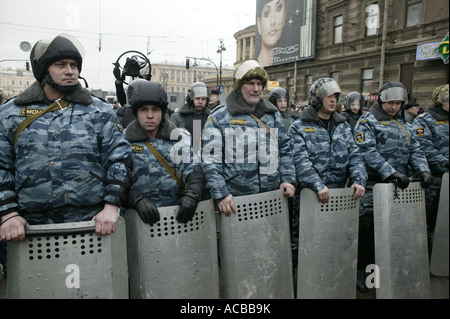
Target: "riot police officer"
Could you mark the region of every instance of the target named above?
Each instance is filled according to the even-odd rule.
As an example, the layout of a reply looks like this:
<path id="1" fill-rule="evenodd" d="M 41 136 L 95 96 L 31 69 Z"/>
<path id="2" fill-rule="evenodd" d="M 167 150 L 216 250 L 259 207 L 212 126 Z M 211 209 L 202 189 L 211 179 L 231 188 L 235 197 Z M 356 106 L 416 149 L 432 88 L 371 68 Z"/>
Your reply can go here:
<path id="1" fill-rule="evenodd" d="M 289 107 L 290 101 L 289 94 L 286 89 L 280 87 L 273 89 L 270 93 L 269 100 L 273 105 L 277 106 L 283 118 L 285 125 L 287 132 L 289 127 L 296 118 L 298 118 L 298 114 Z"/>
<path id="2" fill-rule="evenodd" d="M 33 224 L 62 223 L 95 220 L 97 234 L 104 235 L 114 232 L 117 224 L 119 207 L 124 204 L 126 194 L 130 186 L 128 158 L 131 152 L 131 146 L 126 139 L 118 120 L 112 109 L 106 102 L 92 96 L 78 81 L 82 66 L 84 51 L 80 43 L 68 34 L 61 34 L 50 40 L 39 40 L 29 54 L 36 82 L 15 98 L 2 105 L 0 113 L 0 147 L 2 154 L 0 161 L 0 214 L 2 222 L 0 232 L 1 240 L 23 240 L 25 236 L 24 226 L 28 223 Z"/>
<path id="3" fill-rule="evenodd" d="M 365 106 L 365 100 L 362 94 L 358 92 L 352 92 L 347 95 L 344 103 L 345 111 L 341 113 L 347 120 L 353 132 L 355 126 L 359 118 L 362 114 L 363 107 Z"/>
<path id="4" fill-rule="evenodd" d="M 435 181 L 433 185 L 426 189 L 426 203 L 429 251 L 431 252 L 432 242 L 435 227 L 442 180 L 442 175 L 448 171 L 449 167 L 449 84 L 439 86 L 435 89 L 432 95 L 432 105 L 423 113 L 414 119 L 413 126 L 415 134 L 425 154 Z"/>
<path id="5" fill-rule="evenodd" d="M 314 82 L 310 90 L 309 106 L 301 113 L 300 118 L 294 121 L 289 129 L 289 133 L 299 187 L 294 200 L 294 213 L 291 219 L 291 236 L 293 251 L 293 259 L 295 265 L 298 246 L 299 198 L 301 188 L 310 188 L 316 192 L 321 203 L 328 203 L 330 196 L 329 188 L 346 188 L 347 177 L 355 191 L 354 201 L 364 196 L 367 175 L 363 160 L 358 147 L 354 141 L 350 126 L 342 115 L 338 114 L 336 110 L 341 90 L 337 82 L 330 78 L 321 78 Z"/>
<path id="6" fill-rule="evenodd" d="M 356 125 L 354 134 L 356 142 L 360 149 L 368 174 L 368 181 L 366 187 L 366 193 L 360 202 L 359 240 L 358 245 L 358 272 L 357 289 L 363 292 L 368 290 L 365 284 L 365 270 L 368 265 L 374 263 L 373 204 L 373 188 L 376 183 L 385 182 L 396 182 L 401 189 L 407 188 L 411 179 L 408 173 L 408 164 L 410 164 L 414 174 L 421 178 L 423 187 L 428 187 L 434 182 L 427 161 L 418 141 L 414 135 L 412 128 L 402 117 L 400 112 L 403 105 L 407 100 L 407 91 L 401 82 L 387 82 L 380 89 L 378 95 L 378 101 L 371 107 L 370 112 L 362 115 Z"/>
<path id="7" fill-rule="evenodd" d="M 262 98 L 262 92 L 268 80 L 268 75 L 258 61 L 250 60 L 245 62 L 236 69 L 234 75 L 234 89 L 228 96 L 225 104 L 215 109 L 209 117 L 205 125 L 203 133 L 202 167 L 205 174 L 206 186 L 212 197 L 218 204 L 218 210 L 228 216 L 237 211 L 233 201 L 233 196 L 250 195 L 284 188 L 286 196 L 292 197 L 294 193 L 295 174 L 289 140 L 282 117 L 275 106 Z M 249 141 L 257 144 L 262 142 L 261 135 L 265 136 L 264 143 L 277 150 L 270 153 L 268 157 L 260 152 L 250 152 Z M 234 135 L 248 152 L 240 153 L 237 149 L 237 143 L 232 142 Z M 240 138 L 239 134 L 248 134 L 249 139 Z M 267 145 L 259 145 L 259 150 Z M 239 158 L 242 154 L 243 158 Z"/>
<path id="8" fill-rule="evenodd" d="M 170 121 L 165 119 L 168 107 L 167 94 L 159 83 L 138 79 L 130 83 L 128 90 L 131 108 L 136 118 L 126 129 L 126 136 L 133 146 L 132 160 L 133 164 L 133 170 L 132 177 L 133 185 L 128 197 L 128 207 L 136 210 L 144 223 L 153 224 L 159 221 L 159 214 L 157 208 L 175 205 L 181 205 L 176 219 L 183 223 L 191 221 L 202 195 L 204 184 L 204 177 L 200 165 L 194 165 L 192 158 L 191 137 L 185 129 L 178 128 Z M 189 150 L 188 154 L 178 161 L 173 158 L 173 149 Z"/>

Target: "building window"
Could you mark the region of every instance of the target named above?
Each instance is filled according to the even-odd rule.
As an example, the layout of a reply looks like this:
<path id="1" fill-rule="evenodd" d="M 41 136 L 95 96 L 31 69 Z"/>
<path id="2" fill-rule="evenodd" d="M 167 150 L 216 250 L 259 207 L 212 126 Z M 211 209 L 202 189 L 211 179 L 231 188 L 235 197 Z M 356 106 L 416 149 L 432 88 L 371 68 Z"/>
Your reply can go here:
<path id="1" fill-rule="evenodd" d="M 380 22 L 379 8 L 378 4 L 371 4 L 367 6 L 366 5 L 366 10 L 365 10 L 367 15 L 366 18 L 366 36 L 370 36 L 375 35 L 377 34 L 377 30 L 380 26 Z"/>
<path id="2" fill-rule="evenodd" d="M 421 21 L 422 3 L 422 1 L 412 0 L 408 0 L 407 3 L 407 13 L 406 11 L 407 16 L 406 23 L 406 27 L 410 27 L 412 26 L 419 25 Z"/>
<path id="3" fill-rule="evenodd" d="M 341 15 L 334 18 L 334 44 L 342 43 L 343 21 L 343 16 Z"/>
<path id="4" fill-rule="evenodd" d="M 364 69 L 362 72 L 362 92 L 367 93 L 372 93 L 374 92 L 373 81 L 373 69 Z"/>

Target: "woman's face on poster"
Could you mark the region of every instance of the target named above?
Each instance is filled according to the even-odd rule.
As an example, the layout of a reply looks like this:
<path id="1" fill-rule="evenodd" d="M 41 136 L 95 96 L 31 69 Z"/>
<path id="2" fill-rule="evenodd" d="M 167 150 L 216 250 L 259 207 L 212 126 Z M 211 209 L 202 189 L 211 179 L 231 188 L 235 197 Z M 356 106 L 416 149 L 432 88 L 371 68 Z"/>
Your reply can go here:
<path id="1" fill-rule="evenodd" d="M 285 0 L 273 0 L 267 2 L 263 8 L 260 16 L 257 21 L 258 31 L 262 39 L 263 45 L 270 47 L 274 47 L 278 42 L 280 40 L 285 22 L 286 14 L 286 9 Z"/>

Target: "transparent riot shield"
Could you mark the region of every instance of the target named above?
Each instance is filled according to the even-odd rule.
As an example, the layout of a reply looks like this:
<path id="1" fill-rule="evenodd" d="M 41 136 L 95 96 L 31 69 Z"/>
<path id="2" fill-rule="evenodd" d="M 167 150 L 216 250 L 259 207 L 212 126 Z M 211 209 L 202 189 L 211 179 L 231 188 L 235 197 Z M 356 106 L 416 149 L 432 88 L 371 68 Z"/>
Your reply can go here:
<path id="1" fill-rule="evenodd" d="M 430 263 L 430 271 L 433 275 L 442 276 L 449 276 L 449 195 L 449 174 L 448 172 L 443 175 L 437 217 L 434 235 L 434 239 Z"/>
<path id="2" fill-rule="evenodd" d="M 215 218 L 215 208 L 213 200 L 199 202 L 195 215 L 192 220 L 186 224 L 178 223 L 176 217 L 180 206 L 163 207 L 159 209 L 161 220 L 152 226 L 143 223 L 136 211 L 130 210 L 126 211 L 127 240 L 130 286 L 130 298 L 135 299 L 200 299 L 219 298 L 219 286 L 217 240 Z"/>
<path id="3" fill-rule="evenodd" d="M 378 267 L 379 271 L 379 286 L 376 290 L 376 296 L 381 299 L 414 298 L 430 298 L 430 281 L 428 257 L 426 220 L 425 199 L 425 192 L 421 187 L 420 183 L 415 182 L 410 184 L 405 190 L 397 189 L 393 183 L 387 184 L 375 184 L 374 189 L 374 223 L 375 245 L 375 262 Z"/>
<path id="4" fill-rule="evenodd" d="M 282 299 L 293 298 L 293 282 L 292 261 L 288 215 L 288 203 L 283 191 L 277 190 L 270 192 L 253 195 L 234 197 L 235 202 L 238 212 L 228 217 L 221 215 L 221 229 L 219 250 L 221 265 L 224 299 L 248 299 L 252 298 L 265 299 L 271 298 Z"/>
<path id="5" fill-rule="evenodd" d="M 125 221 L 119 217 L 116 232 L 108 236 L 99 236 L 95 234 L 95 222 L 85 222 L 27 226 L 26 231 L 26 240 L 19 242 L 8 242 L 7 252 L 8 256 L 7 299 L 14 299 L 128 299 L 128 279 L 126 250 Z"/>
<path id="6" fill-rule="evenodd" d="M 354 188 L 343 188 L 341 189 L 330 189 L 330 201 L 326 204 L 321 204 L 316 193 L 310 189 L 303 189 L 300 196 L 299 242 L 298 255 L 297 298 L 329 299 L 356 298 L 356 277 L 358 233 L 359 201 L 353 200 Z"/>

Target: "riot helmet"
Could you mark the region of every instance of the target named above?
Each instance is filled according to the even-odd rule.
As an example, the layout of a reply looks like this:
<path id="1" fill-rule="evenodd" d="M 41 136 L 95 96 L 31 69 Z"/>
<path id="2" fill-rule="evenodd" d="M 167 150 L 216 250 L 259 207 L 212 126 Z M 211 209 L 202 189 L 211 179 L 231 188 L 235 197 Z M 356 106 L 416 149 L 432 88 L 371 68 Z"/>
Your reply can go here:
<path id="1" fill-rule="evenodd" d="M 340 87 L 338 84 L 334 79 L 330 78 L 320 78 L 313 83 L 310 90 L 310 95 L 309 104 L 318 110 L 323 106 L 323 99 L 333 94 L 336 94 L 338 101 L 341 93 Z"/>
<path id="2" fill-rule="evenodd" d="M 187 98 L 186 96 L 186 101 L 189 107 L 194 108 L 195 106 L 194 102 L 195 98 L 202 97 L 206 97 L 207 100 L 205 105 L 206 107 L 209 103 L 209 91 L 207 85 L 202 82 L 196 82 L 191 85 L 191 86 L 188 91 Z"/>
<path id="3" fill-rule="evenodd" d="M 442 107 L 442 105 L 446 103 L 448 104 L 449 102 L 449 84 L 445 84 L 447 85 L 442 85 L 436 88 L 433 93 L 432 96 L 432 106 L 437 107 Z"/>
<path id="4" fill-rule="evenodd" d="M 357 113 L 362 113 L 362 110 L 365 105 L 365 100 L 362 94 L 358 92 L 351 92 L 346 96 L 345 105 L 344 103 L 346 111 L 351 111 Z M 359 110 L 356 111 L 358 112 L 355 112 L 357 105 L 359 106 Z"/>
<path id="5" fill-rule="evenodd" d="M 168 99 L 167 94 L 163 87 L 159 83 L 142 79 L 137 79 L 132 81 L 128 87 L 128 94 L 130 105 L 134 115 L 137 115 L 138 108 L 144 105 L 154 105 L 159 107 L 162 111 L 164 120 L 168 105 Z"/>
<path id="6" fill-rule="evenodd" d="M 241 65 L 235 70 L 234 75 L 234 90 L 237 91 L 240 89 L 243 84 L 253 79 L 257 79 L 261 80 L 264 88 L 267 84 L 268 78 L 268 74 L 259 62 L 255 60 L 248 60 Z"/>
<path id="7" fill-rule="evenodd" d="M 383 103 L 393 101 L 402 101 L 402 107 L 404 103 L 408 101 L 408 93 L 404 85 L 400 82 L 386 82 L 380 89 L 378 95 L 378 104 L 382 105 Z"/>
<path id="8" fill-rule="evenodd" d="M 70 35 L 63 33 L 51 39 L 47 39 L 39 40 L 33 47 L 30 53 L 30 59 L 33 73 L 37 81 L 41 84 L 48 72 L 48 67 L 58 60 L 65 59 L 73 59 L 77 62 L 77 66 L 80 73 L 82 68 L 82 61 L 85 55 L 85 52 L 83 47 L 79 41 Z"/>
<path id="9" fill-rule="evenodd" d="M 289 98 L 289 94 L 286 89 L 280 87 L 273 89 L 270 93 L 269 97 L 269 101 L 274 105 L 278 107 L 278 102 L 277 104 L 278 99 L 286 99 L 286 107 L 289 107 L 290 103 Z"/>

